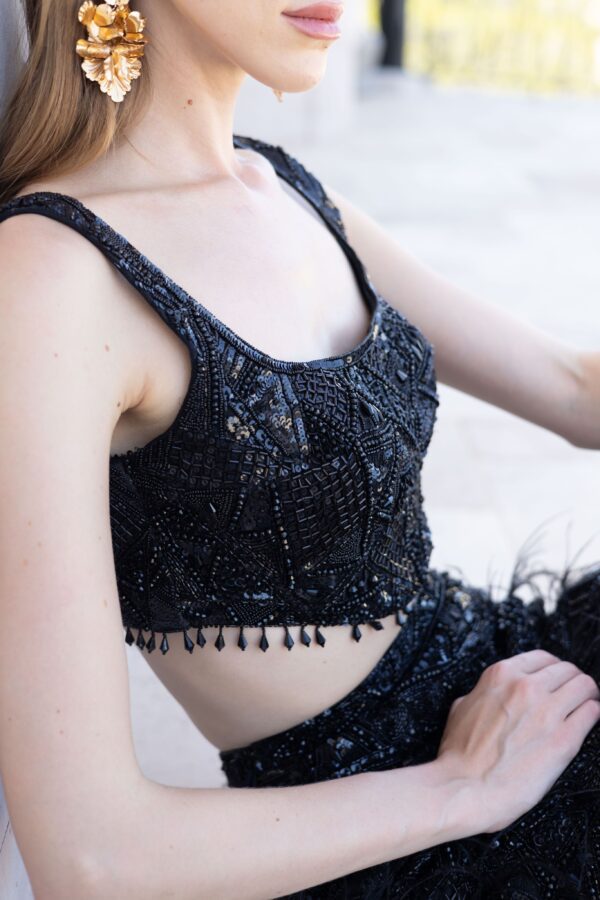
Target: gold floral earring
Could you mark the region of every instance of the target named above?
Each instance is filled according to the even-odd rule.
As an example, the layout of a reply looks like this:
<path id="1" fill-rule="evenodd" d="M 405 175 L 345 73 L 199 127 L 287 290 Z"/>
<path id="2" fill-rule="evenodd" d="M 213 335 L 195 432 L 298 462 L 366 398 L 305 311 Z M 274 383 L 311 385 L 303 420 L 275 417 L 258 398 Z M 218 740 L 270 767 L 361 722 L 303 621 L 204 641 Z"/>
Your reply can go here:
<path id="1" fill-rule="evenodd" d="M 78 10 L 78 20 L 87 29 L 88 39 L 78 39 L 75 52 L 84 59 L 81 66 L 89 80 L 97 82 L 102 92 L 106 93 L 114 102 L 120 103 L 131 88 L 131 82 L 141 75 L 141 58 L 144 54 L 144 46 L 149 40 L 143 34 L 146 22 L 139 12 L 130 11 L 128 0 L 109 0 L 98 5 L 90 0 L 85 0 Z"/>
<path id="2" fill-rule="evenodd" d="M 272 89 L 279 102 L 283 102 L 283 93 L 281 90 L 277 89 Z"/>

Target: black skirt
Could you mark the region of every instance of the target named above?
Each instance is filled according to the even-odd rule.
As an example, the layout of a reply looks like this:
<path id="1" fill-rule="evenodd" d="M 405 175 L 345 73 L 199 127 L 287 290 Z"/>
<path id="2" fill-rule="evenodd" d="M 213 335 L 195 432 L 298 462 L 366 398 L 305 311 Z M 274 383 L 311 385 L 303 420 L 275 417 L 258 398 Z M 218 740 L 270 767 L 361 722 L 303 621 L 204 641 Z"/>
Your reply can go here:
<path id="1" fill-rule="evenodd" d="M 284 786 L 311 783 L 358 773 L 421 764 L 435 759 L 452 701 L 474 689 L 482 670 L 498 659 L 540 647 L 574 663 L 600 681 L 600 565 L 570 581 L 564 572 L 552 611 L 547 610 L 542 595 L 526 601 L 515 590 L 529 578 L 511 579 L 510 589 L 502 599 L 493 599 L 489 587 L 474 587 L 444 571 L 430 570 L 431 602 L 419 606 L 398 630 L 398 635 L 363 681 L 335 704 L 295 726 L 245 746 L 220 752 L 222 769 L 230 786 Z M 504 830 L 454 841 L 355 872 L 287 896 L 304 900 L 382 900 L 386 898 L 441 900 L 544 898 L 600 898 L 600 722 L 587 736 L 579 752 L 540 802 Z"/>

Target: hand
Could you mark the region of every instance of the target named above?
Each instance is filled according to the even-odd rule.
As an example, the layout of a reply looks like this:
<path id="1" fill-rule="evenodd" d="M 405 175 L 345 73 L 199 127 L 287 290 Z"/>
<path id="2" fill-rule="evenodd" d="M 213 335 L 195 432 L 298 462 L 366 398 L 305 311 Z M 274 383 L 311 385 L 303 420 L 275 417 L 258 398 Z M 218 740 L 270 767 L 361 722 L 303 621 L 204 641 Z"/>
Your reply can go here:
<path id="1" fill-rule="evenodd" d="M 472 806 L 479 833 L 496 831 L 510 824 L 539 801 L 578 752 L 587 734 L 600 719 L 600 691 L 595 680 L 577 667 L 543 650 L 532 650 L 497 662 L 485 669 L 474 689 L 467 695 L 456 699 L 451 707 L 440 746 L 437 761 L 451 778 L 466 779 L 471 785 Z"/>

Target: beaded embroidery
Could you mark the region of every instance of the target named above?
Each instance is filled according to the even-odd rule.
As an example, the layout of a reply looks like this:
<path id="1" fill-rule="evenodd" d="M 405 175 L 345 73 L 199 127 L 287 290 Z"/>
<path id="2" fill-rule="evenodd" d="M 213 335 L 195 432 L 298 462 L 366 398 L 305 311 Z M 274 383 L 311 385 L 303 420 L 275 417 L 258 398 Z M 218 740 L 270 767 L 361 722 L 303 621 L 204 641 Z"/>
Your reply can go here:
<path id="1" fill-rule="evenodd" d="M 315 208 L 346 254 L 371 314 L 369 333 L 351 353 L 298 363 L 275 359 L 250 345 L 186 292 L 109 225 L 75 198 L 53 192 L 36 192 L 12 199 L 0 207 L 0 222 L 12 214 L 36 212 L 64 222 L 93 242 L 187 344 L 193 364 L 188 390 L 172 426 L 145 445 L 110 457 L 110 510 L 114 557 L 126 641 L 152 653 L 161 634 L 160 651 L 169 651 L 168 633 L 180 632 L 187 651 L 207 645 L 203 627 L 219 626 L 216 649 L 224 648 L 223 626 L 239 626 L 238 648 L 249 646 L 244 628 L 259 628 L 261 650 L 269 649 L 266 626 L 281 626 L 283 643 L 290 651 L 296 644 L 289 627 L 300 626 L 300 644 L 325 646 L 325 626 L 348 624 L 355 642 L 361 640 L 361 625 L 382 629 L 380 618 L 394 612 L 398 626 L 427 595 L 427 574 L 433 542 L 422 504 L 421 467 L 433 431 L 438 403 L 433 347 L 420 330 L 380 296 L 348 240 L 340 215 L 317 178 L 281 147 L 234 134 L 234 146 L 256 149 L 270 160 L 278 174 Z"/>
<path id="2" fill-rule="evenodd" d="M 584 574 L 546 570 L 552 577 L 552 593 L 539 591 L 533 560 L 517 558 L 505 595 L 492 600 L 489 586 L 478 587 L 448 573 L 431 570 L 431 606 L 421 606 L 363 680 L 334 704 L 286 729 L 219 753 L 221 768 L 230 788 L 286 787 L 342 778 L 359 773 L 398 769 L 426 764 L 436 758 L 453 701 L 473 691 L 484 669 L 499 660 L 539 648 L 573 663 L 600 682 L 600 562 Z M 571 761 L 537 803 L 501 829 L 436 844 L 366 868 L 351 870 L 333 879 L 278 897 L 282 900 L 591 900 L 600 896 L 600 724 L 596 723 Z M 516 593 L 526 586 L 534 598 L 525 603 Z M 546 601 L 555 595 L 553 612 L 546 611 Z M 401 795 L 390 804 L 404 802 Z"/>

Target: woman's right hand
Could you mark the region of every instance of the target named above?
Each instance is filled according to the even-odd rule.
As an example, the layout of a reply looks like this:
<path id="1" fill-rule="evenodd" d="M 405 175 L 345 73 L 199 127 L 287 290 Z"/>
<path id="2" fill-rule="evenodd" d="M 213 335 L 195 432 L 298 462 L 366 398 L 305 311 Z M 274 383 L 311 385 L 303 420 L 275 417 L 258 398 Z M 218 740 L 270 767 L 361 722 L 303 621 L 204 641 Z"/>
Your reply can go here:
<path id="1" fill-rule="evenodd" d="M 538 648 L 498 661 L 484 670 L 474 689 L 467 695 L 457 698 L 451 706 L 436 762 L 446 769 L 448 776 L 467 780 L 471 785 L 479 834 L 494 832 L 510 824 L 536 804 L 546 793 L 577 753 L 590 730 L 600 720 L 600 691 L 594 679 L 580 670 L 577 666 Z"/>

